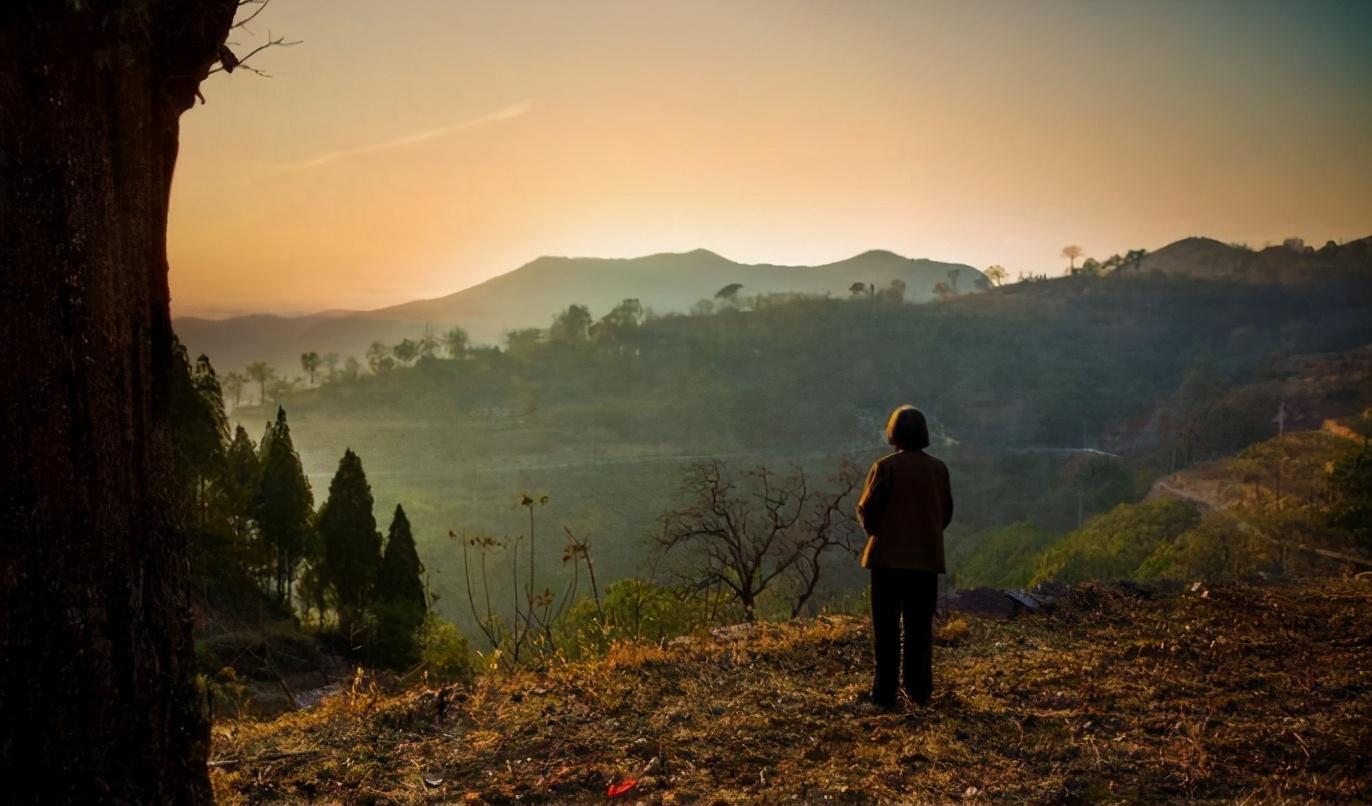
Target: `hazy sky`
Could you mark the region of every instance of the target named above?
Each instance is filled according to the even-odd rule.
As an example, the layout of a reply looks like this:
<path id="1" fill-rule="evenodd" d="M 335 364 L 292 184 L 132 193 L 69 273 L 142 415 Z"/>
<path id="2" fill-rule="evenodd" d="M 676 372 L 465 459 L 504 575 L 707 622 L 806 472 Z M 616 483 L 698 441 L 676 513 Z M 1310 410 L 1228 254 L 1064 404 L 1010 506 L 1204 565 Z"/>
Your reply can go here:
<path id="1" fill-rule="evenodd" d="M 665 2 L 459 2 L 455 0 L 275 0 L 235 48 L 241 54 L 272 31 L 305 41 L 253 59 L 274 78 L 216 74 L 203 88 L 209 103 L 185 114 L 169 237 L 175 312 L 308 311 L 335 307 L 368 308 L 455 291 L 543 255 L 630 256 L 703 247 L 744 262 L 821 263 L 873 248 L 1017 271 L 1058 271 L 1061 246 L 1076 242 L 1098 257 L 1198 234 L 1259 245 L 1295 234 L 1317 243 L 1372 233 L 1372 2 L 1029 2 L 764 2 L 760 0 Z"/>

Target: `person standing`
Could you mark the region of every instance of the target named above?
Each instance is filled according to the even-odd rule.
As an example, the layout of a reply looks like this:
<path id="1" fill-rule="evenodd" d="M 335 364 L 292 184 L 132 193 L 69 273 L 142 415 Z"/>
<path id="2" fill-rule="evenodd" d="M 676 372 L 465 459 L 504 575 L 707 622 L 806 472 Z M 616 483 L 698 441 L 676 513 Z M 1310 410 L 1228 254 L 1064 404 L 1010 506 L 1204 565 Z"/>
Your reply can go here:
<path id="1" fill-rule="evenodd" d="M 868 538 L 860 563 L 871 572 L 870 592 L 875 665 L 870 701 L 884 709 L 896 706 L 898 682 L 910 701 L 927 705 L 932 695 L 932 623 L 937 597 L 937 578 L 945 569 L 943 533 L 953 518 L 953 502 L 949 473 L 945 463 L 923 451 L 930 445 L 926 416 L 914 406 L 902 405 L 892 412 L 885 429 L 886 440 L 897 450 L 872 464 L 857 506 L 857 517 Z"/>

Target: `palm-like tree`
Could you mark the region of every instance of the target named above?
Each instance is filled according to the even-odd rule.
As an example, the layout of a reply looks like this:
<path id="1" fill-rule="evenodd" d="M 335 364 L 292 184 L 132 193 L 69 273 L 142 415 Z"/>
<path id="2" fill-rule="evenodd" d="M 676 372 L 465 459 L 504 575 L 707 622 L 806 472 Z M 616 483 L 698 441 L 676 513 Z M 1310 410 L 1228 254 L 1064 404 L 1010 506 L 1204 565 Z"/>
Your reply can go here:
<path id="1" fill-rule="evenodd" d="M 231 371 L 224 376 L 222 384 L 224 389 L 232 400 L 234 409 L 239 405 L 246 384 L 248 380 L 243 374 L 235 371 Z"/>
<path id="2" fill-rule="evenodd" d="M 312 351 L 303 353 L 300 357 L 300 361 L 302 368 L 306 373 L 310 386 L 314 386 L 317 372 L 322 364 L 322 359 L 318 352 Z"/>
<path id="3" fill-rule="evenodd" d="M 267 383 L 274 378 L 276 373 L 272 367 L 263 361 L 256 361 L 249 364 L 245 369 L 247 379 L 259 385 L 259 405 L 265 403 Z"/>
<path id="4" fill-rule="evenodd" d="M 1079 245 L 1068 245 L 1063 248 L 1061 252 L 1061 256 L 1069 259 L 1069 274 L 1075 272 L 1075 260 L 1081 256 L 1084 250 Z"/>

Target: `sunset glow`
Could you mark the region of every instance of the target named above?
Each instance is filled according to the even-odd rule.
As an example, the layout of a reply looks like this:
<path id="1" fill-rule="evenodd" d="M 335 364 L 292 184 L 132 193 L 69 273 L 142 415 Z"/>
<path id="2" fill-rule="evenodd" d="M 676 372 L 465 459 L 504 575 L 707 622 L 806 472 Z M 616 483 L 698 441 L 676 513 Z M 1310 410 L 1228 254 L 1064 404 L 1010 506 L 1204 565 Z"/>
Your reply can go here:
<path id="1" fill-rule="evenodd" d="M 1372 56 L 1366 48 L 1372 6 L 1250 3 L 819 3 L 815 2 L 467 3 L 427 0 L 364 4 L 331 0 L 282 0 L 241 41 L 281 32 L 304 43 L 263 53 L 253 62 L 274 77 L 216 75 L 203 89 L 208 102 L 185 114 L 169 237 L 175 314 L 368 308 L 449 293 L 547 254 L 616 257 L 706 247 L 738 261 L 815 264 L 874 249 L 1024 272 L 1060 272 L 1066 242 L 1101 256 L 1197 234 L 1258 245 L 1296 234 L 1315 244 L 1372 233 Z"/>

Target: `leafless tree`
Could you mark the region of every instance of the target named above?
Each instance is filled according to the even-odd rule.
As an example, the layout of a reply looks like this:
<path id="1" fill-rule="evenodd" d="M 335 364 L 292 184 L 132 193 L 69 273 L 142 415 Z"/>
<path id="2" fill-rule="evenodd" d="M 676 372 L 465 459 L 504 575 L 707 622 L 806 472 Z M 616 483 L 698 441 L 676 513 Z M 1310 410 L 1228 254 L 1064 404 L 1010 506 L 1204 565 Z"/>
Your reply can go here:
<path id="1" fill-rule="evenodd" d="M 795 618 L 802 614 L 817 592 L 825 559 L 834 549 L 855 553 L 860 547 L 863 536 L 853 516 L 855 497 L 862 479 L 861 471 L 846 459 L 841 465 L 833 488 L 828 491 L 817 491 L 813 496 L 813 505 L 802 523 L 804 528 L 796 544 L 797 556 L 788 573 L 794 583 L 791 598 L 791 617 Z"/>
<path id="2" fill-rule="evenodd" d="M 841 514 L 856 486 L 856 473 L 849 471 L 833 493 L 812 490 L 803 469 L 783 476 L 761 466 L 732 477 L 718 460 L 692 466 L 683 482 L 683 492 L 690 502 L 685 508 L 663 514 L 659 542 L 666 550 L 689 549 L 697 571 L 708 581 L 717 581 L 730 591 L 749 622 L 756 619 L 759 597 L 780 579 L 790 577 L 797 585 L 790 605 L 793 616 L 801 612 L 817 590 L 826 552 L 848 540 L 845 515 Z"/>

